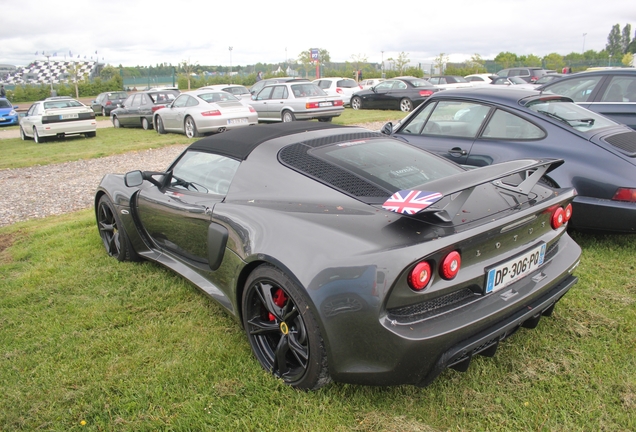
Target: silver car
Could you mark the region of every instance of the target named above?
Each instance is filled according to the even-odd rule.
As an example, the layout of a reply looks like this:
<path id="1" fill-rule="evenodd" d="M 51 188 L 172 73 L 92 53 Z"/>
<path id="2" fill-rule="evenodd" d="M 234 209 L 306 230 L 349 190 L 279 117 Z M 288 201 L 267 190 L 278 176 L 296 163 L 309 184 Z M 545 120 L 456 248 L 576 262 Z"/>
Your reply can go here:
<path id="1" fill-rule="evenodd" d="M 344 103 L 342 98 L 338 96 L 329 96 L 318 86 L 310 82 L 292 82 L 266 85 L 258 94 L 252 96 L 251 106 L 258 112 L 258 121 L 275 121 L 290 122 L 296 120 L 307 120 L 316 119 L 327 122 L 340 115 L 344 110 Z"/>
<path id="2" fill-rule="evenodd" d="M 153 122 L 158 133 L 174 132 L 183 133 L 189 138 L 197 137 L 207 133 L 222 132 L 229 129 L 258 124 L 257 112 L 250 106 L 243 103 L 230 93 L 205 89 L 182 93 L 170 104 L 154 113 Z"/>

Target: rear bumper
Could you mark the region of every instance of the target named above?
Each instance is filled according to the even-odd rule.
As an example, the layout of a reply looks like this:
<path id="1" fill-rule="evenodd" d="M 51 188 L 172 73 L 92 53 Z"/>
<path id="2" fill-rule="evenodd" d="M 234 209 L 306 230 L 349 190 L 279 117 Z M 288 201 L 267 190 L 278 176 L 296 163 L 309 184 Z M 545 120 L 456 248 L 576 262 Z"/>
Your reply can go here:
<path id="1" fill-rule="evenodd" d="M 321 118 L 332 117 L 336 117 L 341 115 L 345 108 L 342 107 L 338 109 L 319 110 L 314 111 L 298 112 L 294 112 L 296 119 L 301 120 L 307 120 Z"/>
<path id="2" fill-rule="evenodd" d="M 81 120 L 74 122 L 65 122 L 56 124 L 54 123 L 50 123 L 43 125 L 37 126 L 38 134 L 43 137 L 56 136 L 61 134 L 64 135 L 69 135 L 87 133 L 96 131 L 96 122 L 93 118 L 89 120 Z"/>
<path id="3" fill-rule="evenodd" d="M 581 196 L 575 196 L 573 203 L 573 218 L 570 222 L 573 228 L 583 230 L 596 230 L 631 233 L 636 233 L 636 203 L 614 201 L 596 198 Z"/>

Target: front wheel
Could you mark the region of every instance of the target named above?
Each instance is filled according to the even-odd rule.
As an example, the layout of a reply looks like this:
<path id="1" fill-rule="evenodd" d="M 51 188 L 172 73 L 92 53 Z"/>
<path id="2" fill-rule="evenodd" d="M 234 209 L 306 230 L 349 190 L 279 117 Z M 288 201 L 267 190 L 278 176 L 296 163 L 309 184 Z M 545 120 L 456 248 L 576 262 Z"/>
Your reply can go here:
<path id="1" fill-rule="evenodd" d="M 101 110 L 101 115 L 105 117 L 106 116 L 107 116 L 106 110 L 103 106 Z"/>
<path id="2" fill-rule="evenodd" d="M 262 265 L 254 270 L 247 280 L 242 301 L 244 327 L 254 354 L 261 364 L 263 368 L 293 387 L 308 390 L 318 389 L 330 382 L 327 366 L 326 353 L 318 325 L 301 291 L 293 281 L 279 269 L 269 265 Z"/>
<path id="3" fill-rule="evenodd" d="M 291 111 L 287 111 L 287 110 L 282 113 L 282 121 L 285 122 L 291 122 L 296 120 L 295 116 Z"/>
<path id="4" fill-rule="evenodd" d="M 23 128 L 20 125 L 20 136 L 23 141 L 26 141 L 28 138 L 24 132 Z"/>
<path id="5" fill-rule="evenodd" d="M 147 118 L 143 117 L 141 120 L 141 124 L 143 129 L 145 130 L 149 130 L 150 128 L 150 124 Z"/>
<path id="6" fill-rule="evenodd" d="M 187 117 L 185 120 L 184 128 L 186 136 L 189 138 L 194 138 L 199 136 L 199 134 L 197 130 L 196 124 L 192 117 Z"/>
<path id="7" fill-rule="evenodd" d="M 118 117 L 114 116 L 112 121 L 115 128 L 119 128 L 123 127 L 120 122 L 118 118 Z"/>
<path id="8" fill-rule="evenodd" d="M 156 129 L 159 134 L 165 134 L 166 132 L 163 122 L 160 116 L 157 116 L 154 121 L 156 126 Z"/>
<path id="9" fill-rule="evenodd" d="M 400 101 L 400 110 L 403 112 L 408 112 L 412 111 L 413 107 L 412 101 L 406 98 L 405 98 Z"/>
<path id="10" fill-rule="evenodd" d="M 355 96 L 351 99 L 350 104 L 351 108 L 355 110 L 363 109 L 362 108 L 362 102 L 360 97 Z"/>
<path id="11" fill-rule="evenodd" d="M 120 261 L 129 260 L 137 260 L 138 256 L 131 246 L 122 223 L 110 199 L 104 194 L 98 202 L 97 211 L 97 221 L 100 237 L 101 237 L 105 248 L 109 256 L 113 257 Z"/>

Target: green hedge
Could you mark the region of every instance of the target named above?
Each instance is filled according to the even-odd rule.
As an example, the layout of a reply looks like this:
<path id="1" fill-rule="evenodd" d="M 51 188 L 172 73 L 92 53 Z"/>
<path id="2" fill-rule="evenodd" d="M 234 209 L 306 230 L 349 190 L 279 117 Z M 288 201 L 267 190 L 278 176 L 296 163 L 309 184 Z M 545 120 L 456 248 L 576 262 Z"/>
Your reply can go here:
<path id="1" fill-rule="evenodd" d="M 123 90 L 123 81 L 121 76 L 115 76 L 106 81 L 98 77 L 91 81 L 81 80 L 77 85 L 78 94 L 77 96 L 74 83 L 64 84 L 56 84 L 52 86 L 58 96 L 85 97 L 93 96 L 103 92 Z M 7 98 L 13 103 L 41 100 L 51 95 L 51 88 L 50 84 L 42 84 L 38 85 L 17 85 L 14 90 L 7 90 Z"/>

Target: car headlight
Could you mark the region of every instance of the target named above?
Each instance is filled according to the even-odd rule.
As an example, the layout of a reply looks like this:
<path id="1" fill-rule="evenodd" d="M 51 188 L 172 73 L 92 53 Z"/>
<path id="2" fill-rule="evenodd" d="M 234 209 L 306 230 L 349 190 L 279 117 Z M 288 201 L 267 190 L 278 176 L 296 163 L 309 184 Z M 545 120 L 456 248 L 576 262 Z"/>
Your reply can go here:
<path id="1" fill-rule="evenodd" d="M 9 115 L 13 116 L 17 115 L 17 112 L 15 110 L 11 110 L 9 114 Z"/>

